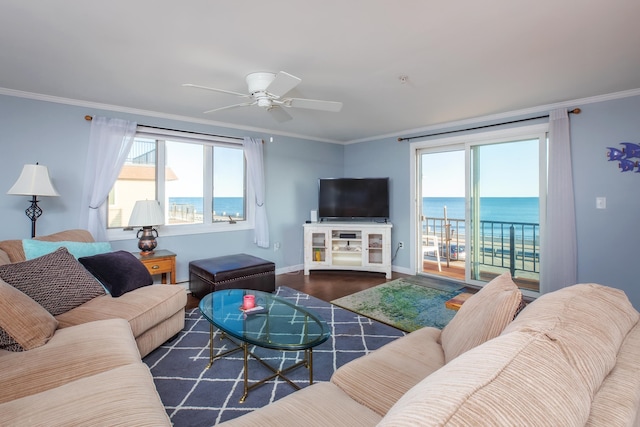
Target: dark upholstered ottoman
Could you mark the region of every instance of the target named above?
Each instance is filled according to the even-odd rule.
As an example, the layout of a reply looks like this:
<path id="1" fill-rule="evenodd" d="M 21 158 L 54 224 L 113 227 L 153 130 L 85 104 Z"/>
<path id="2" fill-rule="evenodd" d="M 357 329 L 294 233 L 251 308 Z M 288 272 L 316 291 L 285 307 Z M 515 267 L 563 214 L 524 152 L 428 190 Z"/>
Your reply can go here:
<path id="1" fill-rule="evenodd" d="M 224 289 L 237 288 L 258 290 L 272 293 L 275 289 L 275 263 L 247 254 L 236 254 L 225 256 L 198 260 L 189 262 L 190 290 L 193 295 L 200 299 L 212 292 Z"/>

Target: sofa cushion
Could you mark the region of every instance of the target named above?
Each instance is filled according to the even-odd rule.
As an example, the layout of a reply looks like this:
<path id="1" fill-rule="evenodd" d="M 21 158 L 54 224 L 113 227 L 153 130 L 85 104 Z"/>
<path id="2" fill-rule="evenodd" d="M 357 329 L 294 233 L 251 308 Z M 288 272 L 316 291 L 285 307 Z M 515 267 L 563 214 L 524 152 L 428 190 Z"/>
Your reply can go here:
<path id="1" fill-rule="evenodd" d="M 560 347 L 543 332 L 513 332 L 491 340 L 462 354 L 409 390 L 389 411 L 378 426 L 433 426 L 437 425 L 460 426 L 484 425 L 489 426 L 583 426 L 588 419 L 591 403 L 591 396 L 589 390 L 571 365 Z"/>
<path id="2" fill-rule="evenodd" d="M 79 258 L 79 262 L 91 273 L 97 278 L 113 297 L 118 297 L 128 292 L 141 287 L 153 284 L 153 279 L 146 267 L 132 254 L 126 251 L 117 251 Z"/>
<path id="3" fill-rule="evenodd" d="M 444 352 L 446 364 L 461 354 L 499 335 L 513 319 L 519 309 L 522 299 L 522 295 L 516 284 L 512 281 L 510 273 L 506 272 L 492 280 L 464 303 L 451 321 L 442 329 L 441 342 Z"/>
<path id="4" fill-rule="evenodd" d="M 107 320 L 92 322 L 70 328 L 58 329 L 46 345 L 25 352 L 0 354 L 0 385 L 0 403 L 20 398 L 58 387 L 81 378 L 110 370 L 116 367 L 140 362 L 140 356 L 128 322 L 122 319 Z"/>
<path id="5" fill-rule="evenodd" d="M 128 320 L 132 331 L 136 338 L 165 320 L 170 318 L 185 307 L 187 299 L 184 288 L 173 285 L 151 285 L 131 291 L 117 298 L 107 295 L 100 296 L 56 317 L 60 328 L 64 328 L 97 320 L 116 318 Z"/>
<path id="6" fill-rule="evenodd" d="M 99 282 L 64 248 L 60 248 L 54 252 L 32 260 L 4 265 L 0 265 L 0 278 L 28 295 L 54 316 L 63 313 L 105 293 Z"/>
<path id="7" fill-rule="evenodd" d="M 253 427 L 257 426 L 264 427 L 296 427 L 303 426 L 307 427 L 346 426 L 354 427 L 363 426 L 375 426 L 382 417 L 369 409 L 353 400 L 334 384 L 324 382 L 312 385 L 288 395 L 258 410 L 217 425 L 228 427 Z"/>
<path id="8" fill-rule="evenodd" d="M 171 426 L 171 422 L 154 386 L 153 379 L 148 367 L 141 362 L 115 368 L 62 385 L 54 389 L 30 395 L 0 404 L 3 425 L 12 426 L 128 426 L 145 427 Z"/>
<path id="9" fill-rule="evenodd" d="M 599 388 L 592 402 L 590 416 L 586 426 L 636 426 L 640 425 L 638 410 L 638 405 L 640 401 L 640 359 L 640 324 L 636 324 L 626 337 L 618 353 L 616 364 Z"/>
<path id="10" fill-rule="evenodd" d="M 0 279 L 0 348 L 13 351 L 29 350 L 43 345 L 53 336 L 58 324 L 57 320 L 46 310 L 27 295 Z"/>
<path id="11" fill-rule="evenodd" d="M 638 321 L 640 315 L 633 307 L 622 290 L 595 284 L 578 284 L 543 295 L 527 306 L 502 333 L 506 334 L 516 331 L 528 331 L 543 332 L 561 348 L 563 353 L 588 386 L 593 396 L 599 388 L 604 380 L 616 364 L 618 352 L 626 336 Z"/>
<path id="12" fill-rule="evenodd" d="M 65 247 L 73 256 L 77 258 L 85 256 L 90 256 L 107 252 L 111 252 L 112 248 L 110 242 L 86 242 L 64 241 L 56 241 L 52 242 L 48 241 L 43 241 L 32 239 L 24 239 L 22 243 L 26 261 L 27 260 L 33 259 L 47 254 L 53 252 L 61 247 Z"/>
<path id="13" fill-rule="evenodd" d="M 385 415 L 401 396 L 421 380 L 444 365 L 444 355 L 439 341 L 441 330 L 436 328 L 424 327 L 389 343 L 363 357 L 358 358 L 340 367 L 331 377 L 331 381 L 338 386 L 353 399 L 373 410 L 381 416 Z"/>

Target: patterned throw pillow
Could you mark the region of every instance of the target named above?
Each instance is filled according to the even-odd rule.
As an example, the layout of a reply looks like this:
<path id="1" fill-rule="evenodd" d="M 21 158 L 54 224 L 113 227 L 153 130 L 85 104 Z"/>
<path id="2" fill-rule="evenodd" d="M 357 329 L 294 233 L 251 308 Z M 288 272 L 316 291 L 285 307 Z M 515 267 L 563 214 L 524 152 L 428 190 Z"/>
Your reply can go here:
<path id="1" fill-rule="evenodd" d="M 46 310 L 27 295 L 0 279 L 0 349 L 15 351 L 29 350 L 45 344 L 53 335 L 58 325 L 58 321 Z"/>
<path id="2" fill-rule="evenodd" d="M 106 294 L 100 283 L 63 247 L 54 252 L 32 260 L 10 264 L 0 265 L 0 278 L 29 296 L 54 316 L 64 313 L 94 298 Z"/>

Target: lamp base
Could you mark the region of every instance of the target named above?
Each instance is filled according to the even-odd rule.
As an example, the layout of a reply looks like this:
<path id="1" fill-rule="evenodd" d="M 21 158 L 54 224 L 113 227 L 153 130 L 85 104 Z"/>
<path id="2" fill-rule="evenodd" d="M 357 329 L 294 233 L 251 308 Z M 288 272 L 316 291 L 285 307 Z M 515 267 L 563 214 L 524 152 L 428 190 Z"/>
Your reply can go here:
<path id="1" fill-rule="evenodd" d="M 154 250 L 157 246 L 156 236 L 158 236 L 157 230 L 149 226 L 143 226 L 142 230 L 139 230 L 137 234 L 137 238 L 139 238 L 138 247 L 141 251 L 139 255 L 146 256 L 153 254 Z"/>
<path id="2" fill-rule="evenodd" d="M 31 232 L 31 238 L 34 238 L 36 234 L 36 220 L 40 217 L 42 213 L 42 209 L 38 205 L 37 195 L 33 195 L 31 201 L 31 206 L 25 210 L 26 216 L 30 219 L 32 223 Z"/>

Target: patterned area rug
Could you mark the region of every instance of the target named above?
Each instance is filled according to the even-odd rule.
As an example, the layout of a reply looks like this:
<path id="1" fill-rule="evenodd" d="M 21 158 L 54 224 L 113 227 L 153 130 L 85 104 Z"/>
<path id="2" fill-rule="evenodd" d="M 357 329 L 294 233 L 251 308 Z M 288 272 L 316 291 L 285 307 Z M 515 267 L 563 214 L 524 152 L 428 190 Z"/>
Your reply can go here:
<path id="1" fill-rule="evenodd" d="M 206 369 L 209 358 L 209 324 L 197 308 L 187 311 L 185 329 L 173 340 L 163 345 L 147 356 L 143 360 L 151 369 L 156 387 L 174 426 L 212 426 L 264 406 L 295 391 L 290 385 L 279 379 L 272 380 L 250 392 L 244 403 L 238 403 L 243 391 L 243 360 L 241 352 L 216 360 L 210 369 Z M 371 319 L 356 314 L 287 287 L 278 287 L 277 294 L 313 311 L 327 322 L 332 332 L 331 338 L 313 350 L 314 382 L 328 381 L 335 370 L 344 364 L 404 335 L 402 331 Z M 271 364 L 282 369 L 302 359 L 302 352 L 284 352 L 255 348 L 254 352 Z M 270 375 L 269 371 L 253 359 L 249 359 L 249 379 L 255 381 Z M 295 383 L 302 387 L 308 386 L 309 375 L 307 368 L 299 367 L 288 375 Z M 217 329 L 214 336 L 215 352 L 221 352 L 233 347 L 228 339 L 222 339 Z"/>
<path id="2" fill-rule="evenodd" d="M 334 300 L 332 303 L 361 315 L 377 320 L 407 332 L 416 330 L 425 326 L 429 326 L 442 329 L 455 316 L 455 311 L 445 308 L 445 302 L 454 296 L 462 292 L 463 285 L 452 284 L 434 279 L 412 276 L 391 281 L 363 291 Z"/>

